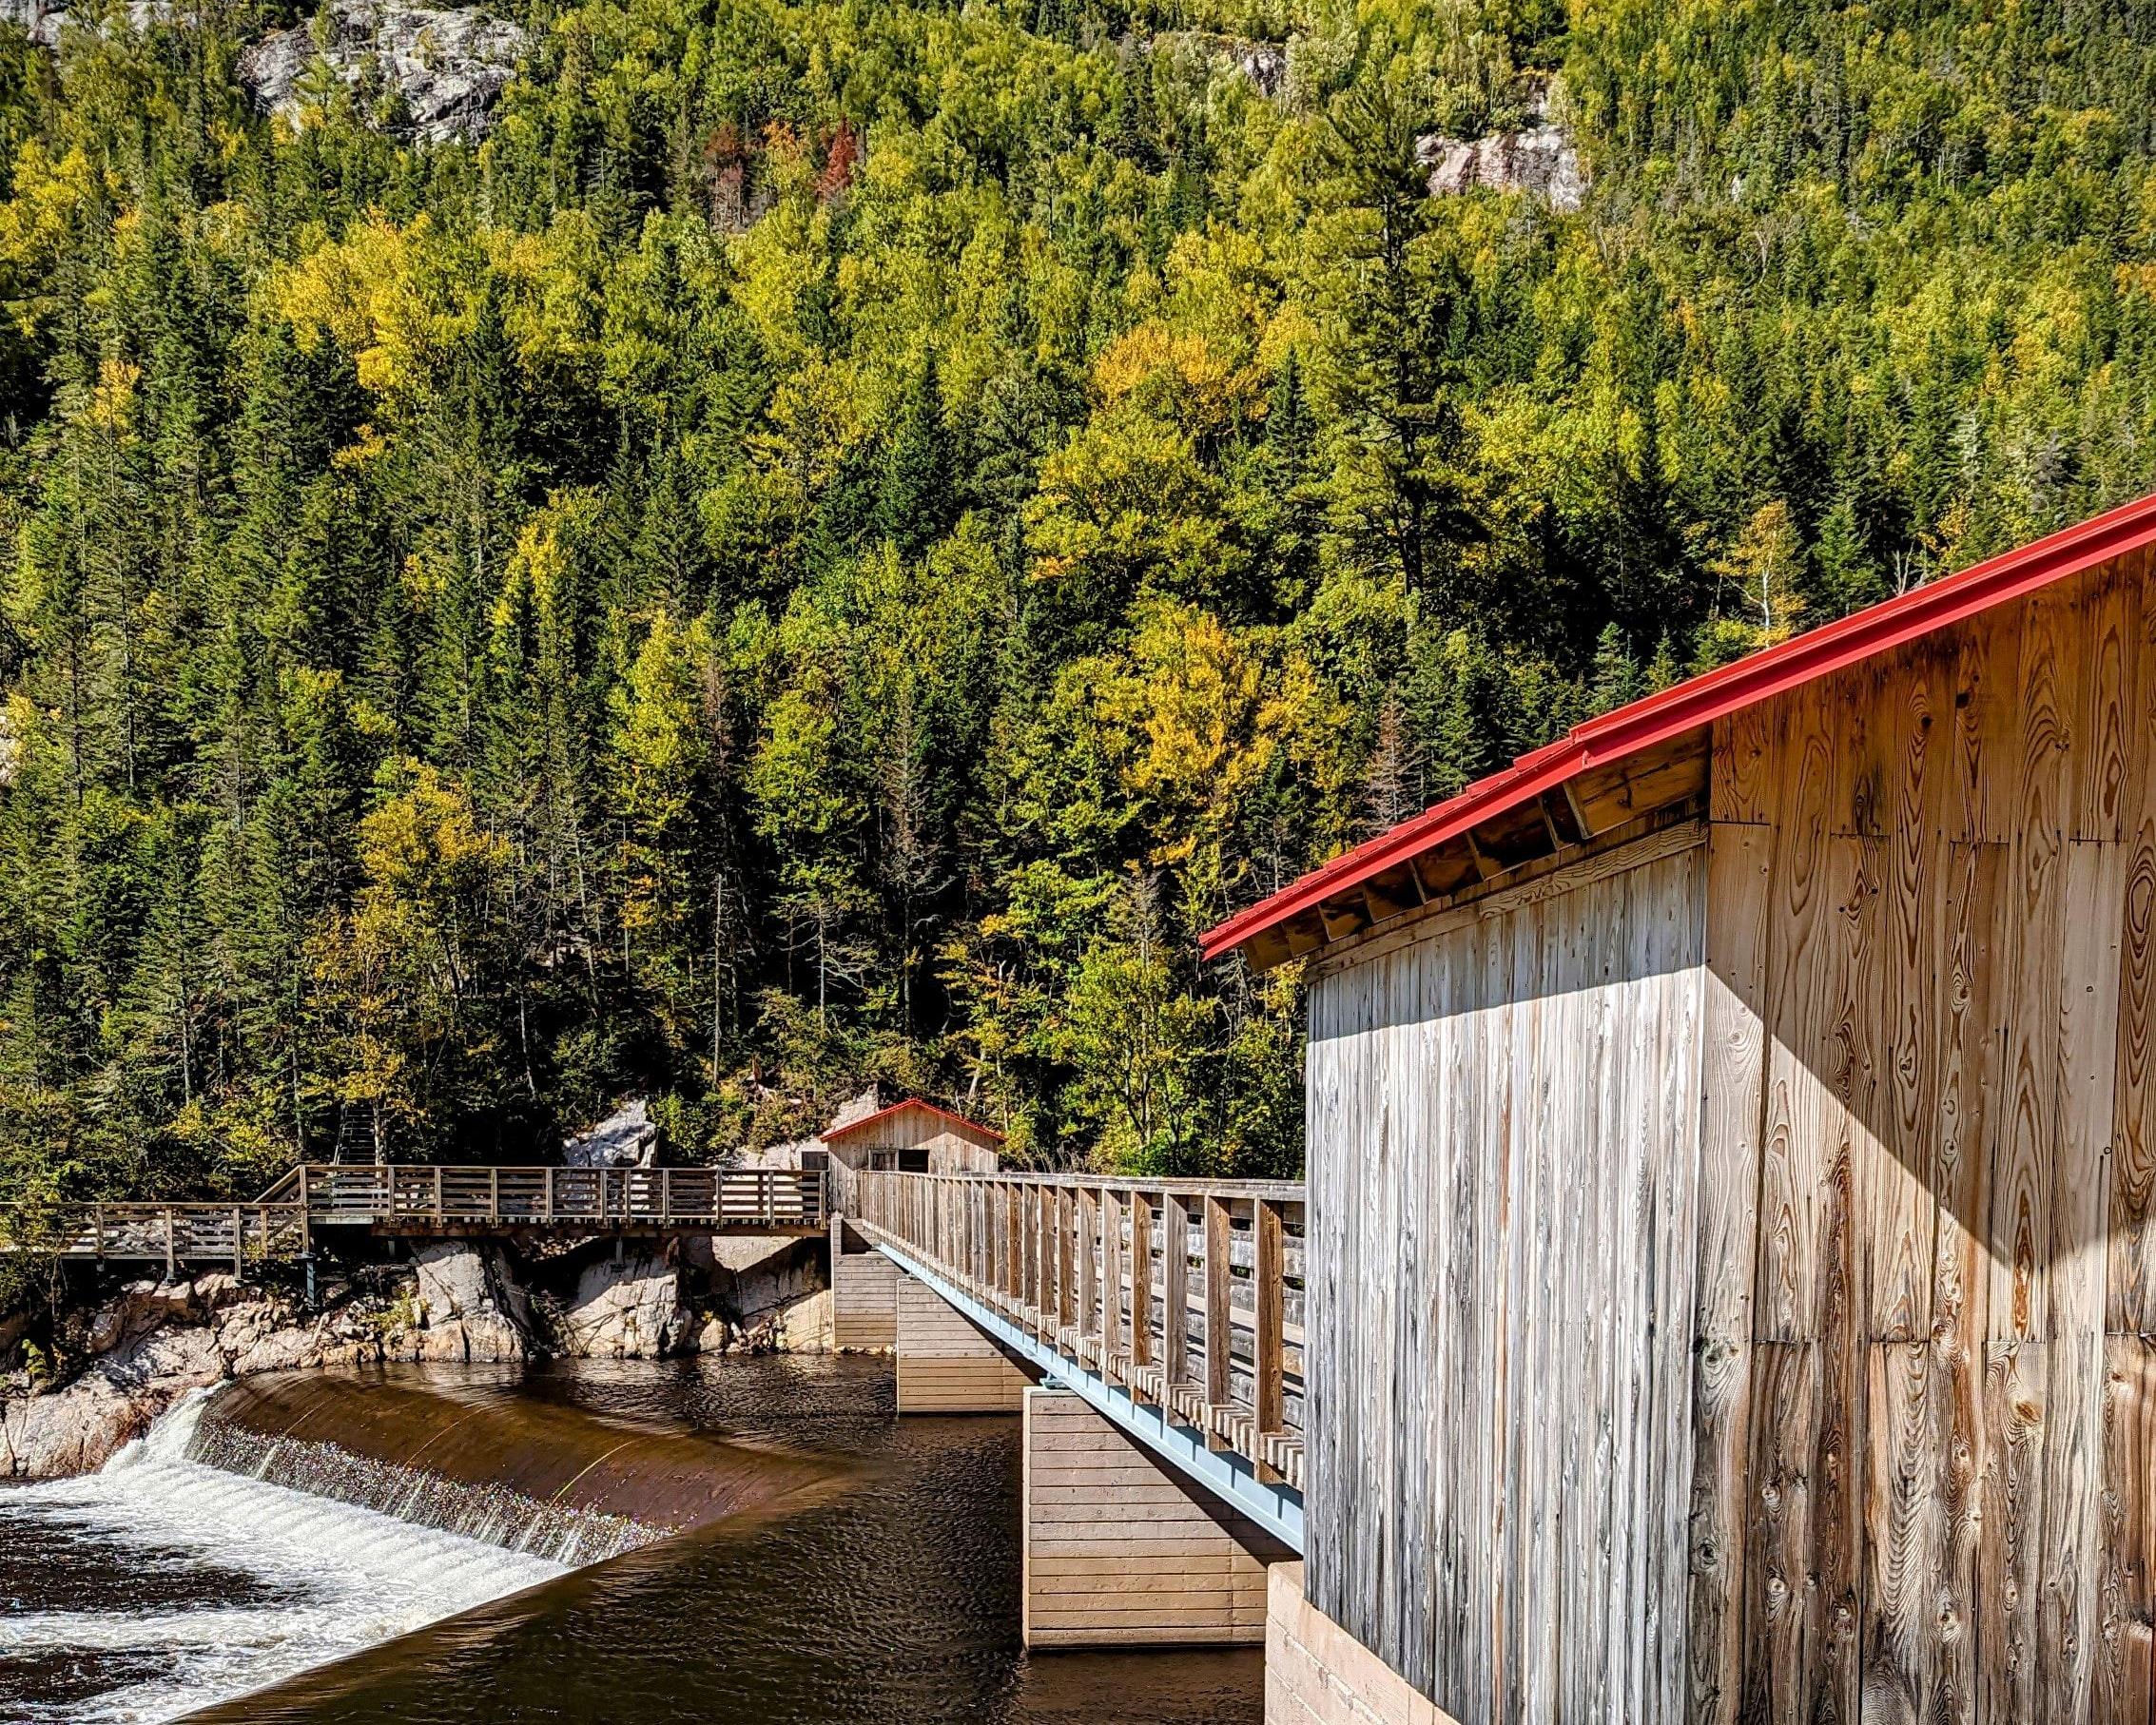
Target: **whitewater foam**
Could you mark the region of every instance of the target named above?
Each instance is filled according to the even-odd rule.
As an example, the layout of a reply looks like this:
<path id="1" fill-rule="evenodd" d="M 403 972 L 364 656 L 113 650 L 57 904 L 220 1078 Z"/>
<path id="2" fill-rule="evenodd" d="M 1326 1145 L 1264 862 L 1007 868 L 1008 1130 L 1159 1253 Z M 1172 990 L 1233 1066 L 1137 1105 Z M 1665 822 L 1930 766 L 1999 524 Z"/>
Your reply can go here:
<path id="1" fill-rule="evenodd" d="M 157 1656 L 160 1674 L 25 1717 L 79 1720 L 81 1725 L 148 1725 L 242 1694 L 566 1573 L 562 1563 L 206 1465 L 189 1458 L 209 1392 L 195 1392 L 93 1475 L 0 1494 L 0 1538 L 10 1538 L 10 1524 L 61 1523 L 125 1551 L 185 1552 L 266 1584 L 266 1603 L 118 1612 L 18 1612 L 0 1618 L 0 1658 L 70 1650 Z"/>

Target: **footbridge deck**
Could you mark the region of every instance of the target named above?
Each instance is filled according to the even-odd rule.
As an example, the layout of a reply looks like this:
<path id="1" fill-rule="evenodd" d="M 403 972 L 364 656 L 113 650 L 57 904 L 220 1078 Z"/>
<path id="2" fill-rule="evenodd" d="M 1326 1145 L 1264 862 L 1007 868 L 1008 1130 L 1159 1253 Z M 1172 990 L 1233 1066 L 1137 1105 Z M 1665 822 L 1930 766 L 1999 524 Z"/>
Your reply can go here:
<path id="1" fill-rule="evenodd" d="M 849 1220 L 869 1241 L 1051 1381 L 1074 1391 L 1162 1456 L 1225 1496 L 1298 1551 L 1302 1545 L 1304 1187 L 1294 1183 L 1139 1181 L 1065 1175 L 856 1173 Z"/>
<path id="2" fill-rule="evenodd" d="M 0 1207 L 0 1250 L 38 1251 L 68 1259 L 229 1264 L 235 1267 L 309 1253 L 319 1234 L 361 1233 L 426 1238 L 688 1233 L 820 1233 L 828 1226 L 823 1175 L 814 1171 L 312 1164 L 295 1168 L 254 1200 L 242 1204 L 139 1202 Z"/>

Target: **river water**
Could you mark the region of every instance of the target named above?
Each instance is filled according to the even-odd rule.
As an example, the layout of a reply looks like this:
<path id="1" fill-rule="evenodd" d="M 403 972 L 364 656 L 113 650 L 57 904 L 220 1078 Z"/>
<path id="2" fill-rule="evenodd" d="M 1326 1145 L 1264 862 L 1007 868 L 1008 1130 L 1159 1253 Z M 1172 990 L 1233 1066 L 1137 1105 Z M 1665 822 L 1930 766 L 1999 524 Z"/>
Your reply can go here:
<path id="1" fill-rule="evenodd" d="M 1026 1655 L 1019 1643 L 1018 1428 L 1014 1418 L 894 1418 L 888 1363 L 869 1358 L 773 1357 L 660 1363 L 557 1363 L 523 1372 L 432 1368 L 253 1382 L 186 1405 L 93 1478 L 0 1491 L 0 1720 L 97 1725 L 168 1719 L 299 1722 L 825 1722 L 883 1725 L 1048 1721 L 1107 1725 L 1253 1725 L 1262 1715 L 1262 1657 L 1253 1651 Z"/>

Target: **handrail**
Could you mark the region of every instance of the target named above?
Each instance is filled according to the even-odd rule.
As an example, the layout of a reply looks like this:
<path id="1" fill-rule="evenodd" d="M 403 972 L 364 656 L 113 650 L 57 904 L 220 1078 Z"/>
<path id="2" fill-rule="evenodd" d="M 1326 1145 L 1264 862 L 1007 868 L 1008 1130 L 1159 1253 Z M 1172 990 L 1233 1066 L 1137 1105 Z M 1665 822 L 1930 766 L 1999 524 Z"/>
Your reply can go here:
<path id="1" fill-rule="evenodd" d="M 132 1201 L 39 1206 L 0 1204 L 0 1252 L 46 1252 L 56 1256 L 165 1263 L 169 1274 L 182 1261 L 229 1261 L 239 1274 L 250 1261 L 306 1255 L 317 1229 L 354 1226 L 418 1233 L 447 1230 L 549 1230 L 569 1234 L 634 1226 L 717 1231 L 820 1231 L 827 1225 L 828 1208 L 824 1176 L 816 1171 L 308 1164 L 293 1170 L 252 1203 Z"/>
<path id="2" fill-rule="evenodd" d="M 1045 1347 L 1252 1463 L 1260 1478 L 1300 1488 L 1302 1476 L 1304 1187 L 1287 1182 L 1150 1180 L 1114 1176 L 1027 1174 L 928 1174 L 856 1170 L 854 1222 L 874 1240 L 920 1263 L 1027 1332 Z"/>

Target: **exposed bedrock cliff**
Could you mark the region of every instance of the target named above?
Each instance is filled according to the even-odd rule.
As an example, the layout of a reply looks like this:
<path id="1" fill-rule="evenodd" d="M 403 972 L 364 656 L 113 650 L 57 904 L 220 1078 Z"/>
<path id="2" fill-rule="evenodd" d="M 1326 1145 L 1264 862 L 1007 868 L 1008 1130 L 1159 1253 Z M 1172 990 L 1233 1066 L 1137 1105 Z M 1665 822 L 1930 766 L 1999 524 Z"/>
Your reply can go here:
<path id="1" fill-rule="evenodd" d="M 438 9 L 398 4 L 393 0 L 334 0 L 318 19 L 266 36 L 242 52 L 235 68 L 263 109 L 297 119 L 302 109 L 305 75 L 318 62 L 345 86 L 363 92 L 376 87 L 391 105 L 385 116 L 390 128 L 429 143 L 479 138 L 491 127 L 493 106 L 512 76 L 528 39 L 520 26 L 478 9 Z"/>
<path id="2" fill-rule="evenodd" d="M 332 0 L 317 16 L 286 29 L 271 32 L 241 50 L 235 69 L 262 109 L 297 121 L 302 116 L 313 68 L 358 93 L 383 128 L 427 143 L 480 139 L 491 126 L 494 105 L 513 75 L 529 40 L 523 28 L 480 7 L 425 7 L 386 0 Z M 0 18 L 21 25 L 35 42 L 56 49 L 72 12 L 65 0 L 0 0 Z M 177 0 L 130 0 L 113 18 L 137 32 L 163 24 L 185 26 L 194 13 Z"/>

